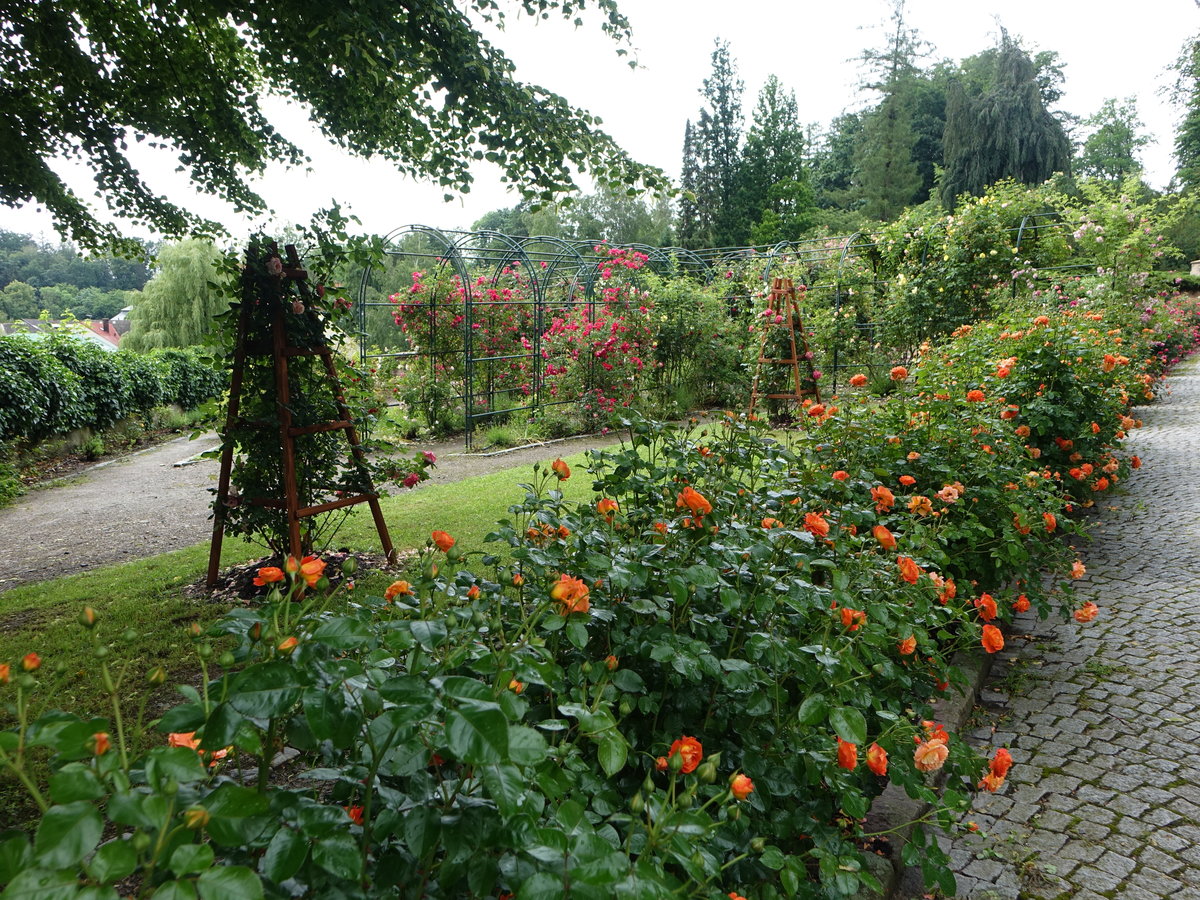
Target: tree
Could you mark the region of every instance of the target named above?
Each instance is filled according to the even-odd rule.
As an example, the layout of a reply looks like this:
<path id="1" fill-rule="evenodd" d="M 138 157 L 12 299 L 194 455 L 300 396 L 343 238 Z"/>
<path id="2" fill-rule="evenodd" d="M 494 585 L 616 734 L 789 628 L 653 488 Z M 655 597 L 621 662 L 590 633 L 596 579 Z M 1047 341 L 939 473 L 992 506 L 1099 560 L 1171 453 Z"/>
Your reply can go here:
<path id="1" fill-rule="evenodd" d="M 1200 37 L 1194 37 L 1187 42 L 1175 64 L 1176 78 L 1171 95 L 1173 102 L 1184 111 L 1176 132 L 1174 146 L 1177 168 L 1176 179 L 1182 188 L 1187 189 L 1200 185 Z"/>
<path id="2" fill-rule="evenodd" d="M 220 251 L 209 241 L 193 238 L 163 246 L 156 260 L 156 274 L 147 284 L 130 313 L 131 329 L 122 342 L 123 347 L 137 352 L 166 347 L 183 347 L 201 343 L 214 328 L 213 317 L 225 311 L 229 301 L 210 286 L 216 275 L 215 265 L 222 257 Z"/>
<path id="3" fill-rule="evenodd" d="M 18 281 L 14 281 L 6 285 L 0 293 L 0 317 L 5 321 L 13 321 L 24 318 L 36 318 L 39 313 L 36 293 L 34 287 L 26 283 Z"/>
<path id="4" fill-rule="evenodd" d="M 1143 126 L 1138 117 L 1135 97 L 1130 97 L 1120 103 L 1114 98 L 1107 99 L 1097 113 L 1083 120 L 1082 124 L 1091 130 L 1077 159 L 1075 169 L 1080 174 L 1116 182 L 1123 181 L 1127 176 L 1142 172 L 1142 166 L 1137 157 L 1137 152 L 1151 140 L 1137 131 Z"/>
<path id="5" fill-rule="evenodd" d="M 642 244 L 653 246 L 669 246 L 672 239 L 669 207 L 648 204 L 643 197 L 629 195 L 625 190 L 607 189 L 582 197 L 569 204 L 563 212 L 568 231 L 577 239 L 603 239 L 615 245 Z"/>
<path id="6" fill-rule="evenodd" d="M 703 245 L 700 238 L 699 210 L 697 200 L 699 176 L 699 163 L 696 153 L 696 136 L 690 118 L 685 125 L 681 179 L 681 195 L 679 207 L 678 238 L 682 246 L 688 248 L 695 248 Z"/>
<path id="7" fill-rule="evenodd" d="M 745 86 L 737 76 L 736 65 L 730 55 L 728 43 L 717 40 L 712 56 L 712 73 L 704 81 L 700 92 L 706 103 L 692 132 L 691 148 L 695 157 L 695 221 L 693 229 L 680 228 L 680 235 L 686 248 L 743 245 L 749 238 L 749 228 L 745 216 L 736 204 L 742 123 L 742 94 Z M 685 154 L 688 149 L 685 131 Z"/>
<path id="8" fill-rule="evenodd" d="M 1057 172 L 1070 171 L 1071 145 L 1061 123 L 1048 111 L 1033 59 L 1004 31 L 994 54 L 984 54 L 991 62 L 990 68 L 976 60 L 964 61 L 964 78 L 952 79 L 947 101 L 944 146 L 944 176 L 941 187 L 941 201 L 950 209 L 961 193 L 978 195 L 996 181 L 1007 176 L 1027 184 L 1042 182 Z"/>
<path id="9" fill-rule="evenodd" d="M 760 91 L 742 155 L 738 176 L 738 206 L 751 225 L 750 241 L 755 244 L 770 244 L 796 240 L 812 225 L 813 194 L 804 162 L 805 139 L 799 119 L 795 92 L 784 90 L 776 75 L 771 75 Z"/>
<path id="10" fill-rule="evenodd" d="M 469 16 L 502 24 L 505 14 L 496 0 L 410 0 L 402 4 L 352 4 L 273 0 L 113 4 L 84 0 L 0 0 L 0 72 L 9 88 L 0 95 L 0 202 L 14 207 L 34 200 L 48 208 L 61 232 L 89 248 L 122 245 L 116 226 L 102 223 L 50 164 L 58 155 L 79 158 L 93 168 L 100 197 L 119 215 L 172 235 L 217 227 L 151 191 L 125 152 L 130 143 L 142 142 L 174 153 L 196 187 L 231 204 L 238 212 L 262 212 L 266 206 L 247 180 L 275 160 L 296 166 L 306 161 L 303 152 L 270 124 L 259 101 L 265 91 L 304 103 L 327 138 L 354 155 L 386 159 L 407 175 L 430 178 L 452 191 L 469 191 L 473 159 L 493 161 L 527 195 L 545 200 L 574 188 L 577 172 L 588 172 L 601 183 L 640 183 L 655 190 L 666 186 L 661 172 L 633 162 L 588 114 L 545 88 L 516 81 L 513 63 L 475 29 Z M 630 38 L 629 24 L 611 0 L 522 0 L 518 8 L 530 15 L 578 17 L 589 7 L 599 8 L 602 30 L 615 39 L 621 55 Z"/>

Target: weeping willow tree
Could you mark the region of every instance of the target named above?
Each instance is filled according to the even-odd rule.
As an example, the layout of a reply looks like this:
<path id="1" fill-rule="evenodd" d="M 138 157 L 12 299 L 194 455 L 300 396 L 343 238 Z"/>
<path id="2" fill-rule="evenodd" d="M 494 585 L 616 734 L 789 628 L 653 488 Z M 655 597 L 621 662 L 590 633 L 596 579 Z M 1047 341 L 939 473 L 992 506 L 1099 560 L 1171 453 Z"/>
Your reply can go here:
<path id="1" fill-rule="evenodd" d="M 980 195 L 997 180 L 1008 177 L 1029 185 L 1042 182 L 1057 172 L 1069 172 L 1072 146 L 1059 120 L 1047 108 L 1037 68 L 1026 52 L 1004 32 L 999 49 L 980 56 L 988 71 L 982 77 L 952 79 L 948 92 L 943 146 L 944 173 L 941 185 L 942 204 L 952 209 L 956 198 L 962 194 Z"/>
<path id="2" fill-rule="evenodd" d="M 200 239 L 188 239 L 164 246 L 156 260 L 156 273 L 143 290 L 130 315 L 131 330 L 123 340 L 121 347 L 139 352 L 158 348 L 184 347 L 200 343 L 214 327 L 213 317 L 228 308 L 228 301 L 210 286 L 217 278 L 214 266 L 222 254 L 211 242 Z"/>

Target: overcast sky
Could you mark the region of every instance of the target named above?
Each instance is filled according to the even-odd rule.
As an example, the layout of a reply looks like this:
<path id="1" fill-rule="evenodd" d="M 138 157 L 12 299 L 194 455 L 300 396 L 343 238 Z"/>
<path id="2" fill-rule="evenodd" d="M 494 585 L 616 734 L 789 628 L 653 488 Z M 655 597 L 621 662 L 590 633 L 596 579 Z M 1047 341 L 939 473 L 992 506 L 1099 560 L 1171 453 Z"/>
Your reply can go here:
<path id="1" fill-rule="evenodd" d="M 775 0 L 625 0 L 621 7 L 632 23 L 638 68 L 632 71 L 592 18 L 581 30 L 556 20 L 537 22 L 511 13 L 506 30 L 494 40 L 517 64 L 519 78 L 547 87 L 603 119 L 605 128 L 633 157 L 678 177 L 685 120 L 695 119 L 701 102 L 698 89 L 709 73 L 715 38 L 727 40 L 744 84 L 747 125 L 759 87 L 772 72 L 796 92 L 802 121 L 824 125 L 844 111 L 860 108 L 872 99 L 856 89 L 861 77 L 856 57 L 867 47 L 883 47 L 890 0 L 861 0 L 855 4 Z M 1161 93 L 1171 83 L 1170 67 L 1188 36 L 1200 30 L 1200 11 L 1195 0 L 1144 0 L 1121 8 L 1077 0 L 907 0 L 908 23 L 934 47 L 933 59 L 957 60 L 995 45 L 1001 25 L 1031 50 L 1056 50 L 1065 64 L 1065 93 L 1059 107 L 1082 117 L 1094 113 L 1106 98 L 1136 96 L 1140 116 L 1154 142 L 1141 153 L 1150 185 L 1164 188 L 1174 172 L 1171 148 L 1178 113 Z M 302 145 L 313 158 L 313 174 L 272 169 L 258 186 L 281 222 L 303 222 L 334 199 L 362 219 L 365 230 L 380 232 L 415 223 L 444 228 L 466 227 L 489 210 L 515 203 L 492 167 L 480 164 L 472 193 L 447 204 L 441 188 L 398 176 L 385 164 L 351 159 L 321 140 L 300 108 L 269 100 L 268 111 L 284 133 Z M 194 195 L 173 172 L 175 163 L 139 146 L 135 163 L 156 189 L 243 234 L 263 222 L 241 220 L 207 198 Z M 0 228 L 56 240 L 49 217 L 35 210 L 0 207 Z M 85 170 L 61 168 L 79 194 L 92 197 L 92 186 Z"/>

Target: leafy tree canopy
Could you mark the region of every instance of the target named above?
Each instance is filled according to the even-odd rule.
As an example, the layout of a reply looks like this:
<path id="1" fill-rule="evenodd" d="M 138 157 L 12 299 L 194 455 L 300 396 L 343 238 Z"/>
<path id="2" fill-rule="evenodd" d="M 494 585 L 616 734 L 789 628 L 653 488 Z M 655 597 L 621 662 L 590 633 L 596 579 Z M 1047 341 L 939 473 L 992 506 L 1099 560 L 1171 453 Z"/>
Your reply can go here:
<path id="1" fill-rule="evenodd" d="M 516 81 L 512 62 L 481 35 L 470 19 L 503 24 L 500 0 L 410 0 L 404 3 L 311 3 L 300 0 L 165 0 L 159 3 L 112 3 L 101 0 L 0 0 L 0 144 L 0 201 L 11 207 L 34 201 L 47 207 L 61 232 L 89 248 L 124 246 L 115 227 L 102 222 L 51 166 L 57 156 L 81 160 L 93 170 L 99 196 L 119 215 L 172 236 L 218 228 L 152 191 L 126 156 L 130 144 L 143 141 L 172 152 L 197 188 L 229 202 L 238 212 L 261 212 L 266 205 L 246 181 L 273 161 L 302 165 L 305 154 L 270 124 L 260 103 L 264 91 L 305 103 L 325 136 L 352 154 L 386 159 L 407 175 L 430 178 L 453 192 L 470 190 L 472 160 L 494 161 L 525 196 L 546 200 L 575 187 L 575 174 L 588 171 L 600 184 L 637 183 L 657 191 L 667 185 L 661 171 L 637 164 L 584 112 L 545 88 Z M 594 7 L 621 54 L 631 32 L 613 0 L 509 0 L 527 15 L 576 18 Z"/>
<path id="2" fill-rule="evenodd" d="M 1143 167 L 1137 157 L 1138 151 L 1151 140 L 1148 136 L 1138 132 L 1144 126 L 1138 118 L 1135 97 L 1129 97 L 1121 103 L 1112 98 L 1106 100 L 1099 111 L 1081 122 L 1090 132 L 1083 144 L 1076 167 L 1078 173 L 1116 182 L 1141 171 Z"/>

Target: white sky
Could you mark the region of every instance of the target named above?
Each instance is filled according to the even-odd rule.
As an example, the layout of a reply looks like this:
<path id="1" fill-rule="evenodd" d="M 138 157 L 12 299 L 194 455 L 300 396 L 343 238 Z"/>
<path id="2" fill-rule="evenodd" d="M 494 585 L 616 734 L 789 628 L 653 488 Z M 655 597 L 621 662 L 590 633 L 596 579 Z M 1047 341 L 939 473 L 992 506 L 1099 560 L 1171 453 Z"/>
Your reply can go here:
<path id="1" fill-rule="evenodd" d="M 794 0 L 623 0 L 622 8 L 632 23 L 639 68 L 632 71 L 591 17 L 581 30 L 557 20 L 535 22 L 511 12 L 506 31 L 494 40 L 516 63 L 518 77 L 547 87 L 603 119 L 603 126 L 634 158 L 678 176 L 685 120 L 698 115 L 701 82 L 709 74 L 715 38 L 727 40 L 745 86 L 746 125 L 759 89 L 772 72 L 796 92 L 802 121 L 826 125 L 835 115 L 864 105 L 870 98 L 857 92 L 859 54 L 864 47 L 882 47 L 891 4 L 886 0 L 839 3 Z M 1066 82 L 1061 108 L 1082 117 L 1094 113 L 1106 98 L 1136 96 L 1141 119 L 1154 142 L 1141 152 L 1149 183 L 1164 188 L 1174 172 L 1171 148 L 1178 115 L 1161 92 L 1171 82 L 1169 68 L 1187 37 L 1200 29 L 1198 0 L 1144 0 L 1125 7 L 1075 0 L 907 0 L 907 22 L 935 47 L 934 58 L 960 59 L 995 45 L 999 23 L 1032 50 L 1056 50 L 1065 64 Z M 273 104 L 268 109 L 285 134 L 302 145 L 313 158 L 313 174 L 272 168 L 258 187 L 280 222 L 301 222 L 336 199 L 374 233 L 413 223 L 445 228 L 467 227 L 487 211 L 517 202 L 503 187 L 494 168 L 480 163 L 472 193 L 446 204 L 440 187 L 403 178 L 386 165 L 349 158 L 321 140 L 299 107 Z M 173 171 L 175 162 L 140 147 L 135 163 L 155 187 L 175 200 L 223 222 L 236 235 L 264 223 L 240 219 L 208 198 L 196 196 Z M 0 207 L 0 228 L 56 241 L 49 215 L 34 210 Z M 71 184 L 83 197 L 93 194 L 87 172 L 62 166 Z"/>

